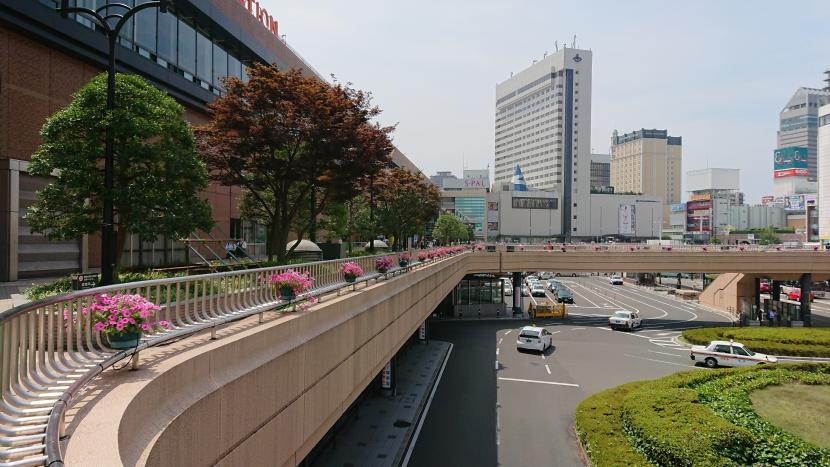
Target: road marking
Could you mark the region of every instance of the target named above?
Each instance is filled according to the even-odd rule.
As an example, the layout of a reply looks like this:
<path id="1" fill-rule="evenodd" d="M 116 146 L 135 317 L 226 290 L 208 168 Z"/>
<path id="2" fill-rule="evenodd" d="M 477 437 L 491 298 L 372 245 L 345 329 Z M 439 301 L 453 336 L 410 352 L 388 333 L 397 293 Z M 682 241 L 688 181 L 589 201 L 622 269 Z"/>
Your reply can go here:
<path id="1" fill-rule="evenodd" d="M 560 330 L 555 330 L 557 331 L 552 331 L 549 333 L 554 334 L 561 332 Z"/>
<path id="2" fill-rule="evenodd" d="M 509 330 L 505 332 L 505 336 L 511 333 L 512 331 L 513 330 Z"/>
<path id="3" fill-rule="evenodd" d="M 496 355 L 499 355 L 499 349 L 497 346 L 496 351 Z"/>
<path id="4" fill-rule="evenodd" d="M 610 328 L 604 327 L 600 327 L 598 328 L 604 330 L 608 331 L 612 331 L 612 329 Z"/>
<path id="5" fill-rule="evenodd" d="M 541 355 L 541 357 L 544 361 L 546 358 L 543 352 Z"/>
<path id="6" fill-rule="evenodd" d="M 674 334 L 674 332 L 663 332 L 656 335 L 661 336 L 668 336 Z"/>
<path id="7" fill-rule="evenodd" d="M 498 360 L 495 360 L 495 370 L 499 370 L 499 364 Z"/>
<path id="8" fill-rule="evenodd" d="M 549 375 L 551 374 L 551 369 L 550 371 L 549 365 L 546 364 L 545 367 L 546 370 Z"/>
<path id="9" fill-rule="evenodd" d="M 583 330 L 586 328 L 580 327 L 576 328 L 572 328 L 571 330 Z"/>
<path id="10" fill-rule="evenodd" d="M 685 357 L 685 355 L 675 354 L 670 353 L 662 352 L 651 350 L 649 348 L 648 352 L 658 354 L 673 356 L 678 357 Z"/>
<path id="11" fill-rule="evenodd" d="M 685 364 L 679 364 L 674 362 L 670 362 L 661 360 L 651 359 L 649 358 L 636 356 L 628 354 L 623 355 L 627 357 L 640 359 L 649 361 L 662 363 L 671 365 L 680 366 L 688 368 L 698 368 L 699 370 L 699 367 L 689 365 Z"/>
<path id="12" fill-rule="evenodd" d="M 500 377 L 497 379 L 504 381 L 524 382 L 531 383 L 553 385 L 560 386 L 575 387 L 579 387 L 579 384 L 566 383 L 554 382 L 534 380 L 523 379 L 511 378 Z"/>
<path id="13" fill-rule="evenodd" d="M 503 341 L 502 337 L 501 339 L 500 337 L 498 344 L 499 345 L 501 345 Z"/>
<path id="14" fill-rule="evenodd" d="M 423 411 L 420 416 L 416 429 L 410 442 L 405 456 L 401 464 L 404 467 L 408 465 L 420 432 L 429 410 L 433 399 L 439 385 L 448 360 L 453 349 L 453 344 L 450 342 L 450 346 L 439 371 L 437 378 L 433 386 Z"/>

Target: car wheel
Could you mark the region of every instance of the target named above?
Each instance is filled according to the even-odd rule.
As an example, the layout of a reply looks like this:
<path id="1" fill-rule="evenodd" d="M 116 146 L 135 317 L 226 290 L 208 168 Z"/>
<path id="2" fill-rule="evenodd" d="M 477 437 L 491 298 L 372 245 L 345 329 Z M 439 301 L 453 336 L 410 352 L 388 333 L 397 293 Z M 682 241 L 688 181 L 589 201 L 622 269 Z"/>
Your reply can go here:
<path id="1" fill-rule="evenodd" d="M 572 277 L 576 277 L 578 275 L 576 273 L 572 273 Z"/>
<path id="2" fill-rule="evenodd" d="M 705 365 L 709 368 L 716 368 L 718 365 L 716 358 L 709 357 L 704 360 Z"/>

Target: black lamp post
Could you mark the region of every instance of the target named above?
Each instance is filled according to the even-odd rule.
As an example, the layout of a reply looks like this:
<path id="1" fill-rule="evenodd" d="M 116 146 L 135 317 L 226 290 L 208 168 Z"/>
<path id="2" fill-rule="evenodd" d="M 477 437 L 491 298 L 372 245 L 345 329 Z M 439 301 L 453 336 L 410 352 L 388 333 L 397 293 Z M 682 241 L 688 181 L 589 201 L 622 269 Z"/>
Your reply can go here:
<path id="1" fill-rule="evenodd" d="M 172 0 L 164 0 L 152 1 L 133 7 L 122 3 L 108 3 L 96 9 L 69 6 L 69 0 L 61 0 L 61 4 L 57 11 L 65 18 L 71 13 L 83 15 L 93 20 L 107 35 L 109 49 L 108 54 L 107 110 L 110 115 L 115 107 L 115 81 L 116 73 L 115 58 L 116 44 L 120 31 L 127 21 L 140 11 L 151 8 L 159 8 L 161 12 L 165 14 Z M 107 194 L 104 198 L 102 231 L 101 280 L 102 285 L 113 284 L 117 253 L 115 249 L 117 243 L 114 234 L 113 182 L 114 176 L 114 138 L 112 126 L 108 124 L 106 132 L 105 147 L 105 188 Z"/>

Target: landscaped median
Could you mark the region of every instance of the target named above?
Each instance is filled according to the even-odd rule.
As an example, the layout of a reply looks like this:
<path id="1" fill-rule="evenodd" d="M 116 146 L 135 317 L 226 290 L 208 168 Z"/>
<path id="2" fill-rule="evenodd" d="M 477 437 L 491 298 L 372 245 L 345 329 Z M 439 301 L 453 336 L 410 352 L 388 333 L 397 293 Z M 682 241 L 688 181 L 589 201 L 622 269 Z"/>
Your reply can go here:
<path id="1" fill-rule="evenodd" d="M 830 385 L 830 365 L 814 363 L 788 365 L 769 365 L 738 369 L 682 372 L 657 380 L 625 384 L 593 395 L 579 405 L 576 414 L 576 431 L 588 456 L 595 467 L 660 465 L 665 466 L 732 466 L 755 465 L 784 466 L 830 466 L 830 450 L 810 443 L 794 433 L 788 432 L 757 414 L 753 408 L 751 394 L 766 387 L 787 385 L 797 391 L 805 385 Z M 814 417 L 824 423 L 830 416 L 830 407 L 820 406 L 811 408 Z"/>
<path id="2" fill-rule="evenodd" d="M 681 337 L 688 342 L 695 345 L 708 345 L 711 341 L 732 339 L 743 344 L 752 351 L 773 355 L 786 356 L 815 357 L 830 357 L 830 328 L 741 327 L 741 328 L 729 327 L 707 328 L 684 330 Z"/>

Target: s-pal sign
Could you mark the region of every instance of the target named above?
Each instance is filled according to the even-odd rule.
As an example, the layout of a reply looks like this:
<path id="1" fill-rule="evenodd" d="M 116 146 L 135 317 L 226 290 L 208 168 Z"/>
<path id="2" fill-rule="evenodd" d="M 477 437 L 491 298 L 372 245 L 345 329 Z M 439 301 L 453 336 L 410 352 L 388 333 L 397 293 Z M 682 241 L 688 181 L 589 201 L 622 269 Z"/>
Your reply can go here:
<path id="1" fill-rule="evenodd" d="M 279 36 L 278 31 L 278 22 L 269 14 L 265 8 L 261 7 L 259 2 L 255 0 L 237 0 L 238 3 L 245 8 L 275 36 Z"/>

